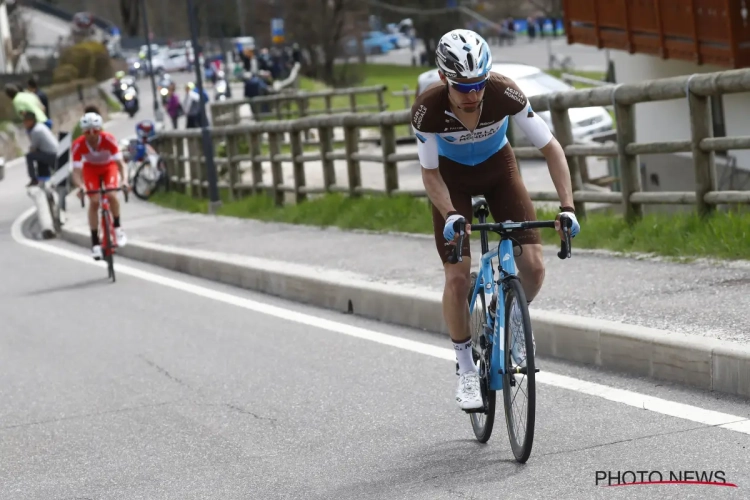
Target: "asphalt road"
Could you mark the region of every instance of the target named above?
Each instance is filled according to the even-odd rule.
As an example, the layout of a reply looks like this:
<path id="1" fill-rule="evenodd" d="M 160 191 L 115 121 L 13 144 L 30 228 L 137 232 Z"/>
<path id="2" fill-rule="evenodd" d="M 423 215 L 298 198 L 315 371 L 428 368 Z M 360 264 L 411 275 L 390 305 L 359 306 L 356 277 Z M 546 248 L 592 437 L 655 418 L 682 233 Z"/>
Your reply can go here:
<path id="1" fill-rule="evenodd" d="M 18 244 L 5 218 L 0 224 L 0 258 L 4 264 L 0 311 L 4 326 L 0 335 L 0 499 L 73 499 L 208 498 L 401 499 L 496 498 L 509 492 L 529 498 L 746 498 L 750 482 L 750 410 L 745 402 L 603 373 L 542 359 L 540 384 L 536 438 L 533 455 L 525 466 L 514 463 L 501 417 L 487 446 L 475 443 L 468 419 L 453 402 L 456 377 L 447 339 L 428 333 L 394 327 L 210 283 L 118 258 L 119 281 L 109 284 L 104 269 L 89 260 L 85 251 L 62 242 L 36 243 L 49 251 Z M 596 471 L 682 471 L 724 471 L 726 479 L 740 488 L 690 485 L 634 486 L 610 489 L 595 485 Z M 655 411 L 644 411 L 637 396 L 618 403 L 618 388 L 689 405 L 686 409 L 643 398 Z M 719 422 L 742 421 L 733 430 L 700 423 L 702 409 L 734 415 Z M 584 381 L 600 384 L 595 397 Z"/>

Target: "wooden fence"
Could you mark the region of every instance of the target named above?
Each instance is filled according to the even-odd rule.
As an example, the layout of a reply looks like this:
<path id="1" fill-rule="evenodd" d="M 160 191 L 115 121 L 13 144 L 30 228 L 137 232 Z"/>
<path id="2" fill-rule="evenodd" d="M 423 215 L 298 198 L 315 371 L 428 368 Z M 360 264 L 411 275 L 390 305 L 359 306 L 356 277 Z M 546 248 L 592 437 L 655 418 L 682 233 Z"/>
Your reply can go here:
<path id="1" fill-rule="evenodd" d="M 750 203 L 750 191 L 718 191 L 713 152 L 750 148 L 750 137 L 713 137 L 709 96 L 750 91 L 750 68 L 690 76 L 682 76 L 633 84 L 574 90 L 530 97 L 532 105 L 536 111 L 550 110 L 556 137 L 563 147 L 570 167 L 576 210 L 585 215 L 585 202 L 621 204 L 628 220 L 641 216 L 643 204 L 694 204 L 703 215 L 719 204 Z M 228 180 L 219 183 L 233 197 L 266 191 L 273 195 L 277 204 L 284 204 L 284 192 L 292 192 L 298 202 L 306 199 L 308 193 L 345 192 L 354 197 L 374 190 L 362 188 L 360 161 L 382 162 L 387 195 L 404 193 L 425 197 L 424 190 L 399 190 L 397 162 L 418 160 L 417 152 L 401 153 L 396 152 L 395 126 L 410 124 L 410 110 L 367 114 L 341 114 L 213 128 L 210 133 L 215 141 L 225 141 L 227 157 L 217 159 L 217 164 L 228 170 Z M 636 103 L 668 100 L 686 98 L 690 110 L 691 138 L 679 141 L 636 143 L 634 113 Z M 158 139 L 174 183 L 196 196 L 206 196 L 207 185 L 203 159 L 196 154 L 184 155 L 185 143 L 191 143 L 193 152 L 200 151 L 201 132 L 197 129 L 162 132 Z M 638 155 L 692 152 L 696 189 L 692 192 L 642 192 Z M 614 104 L 617 132 L 616 141 L 608 144 L 574 144 L 568 109 Z M 583 191 L 582 160 L 589 156 L 618 158 L 620 192 Z M 379 127 L 382 147 L 378 154 L 359 153 L 359 130 L 365 127 Z M 310 161 L 322 162 L 324 187 L 316 188 L 306 187 L 304 163 Z M 337 184 L 333 163 L 337 160 L 346 160 L 348 185 Z M 513 148 L 518 159 L 544 158 L 535 147 Z M 316 152 L 305 152 L 302 135 L 312 130 L 317 130 Z M 339 126 L 344 130 L 344 151 L 333 151 L 333 130 Z M 282 162 L 293 162 L 293 185 L 284 185 L 282 175 Z M 558 201 L 557 192 L 534 192 L 529 193 L 534 201 Z M 241 183 L 242 161 L 251 162 L 252 182 Z M 290 136 L 290 153 L 281 154 L 280 145 L 284 133 Z M 271 163 L 271 179 L 263 179 L 263 161 Z M 261 154 L 261 136 L 268 136 L 268 154 Z M 248 141 L 248 154 L 238 154 L 239 141 Z"/>
<path id="2" fill-rule="evenodd" d="M 228 125 L 239 124 L 241 120 L 240 109 L 243 105 L 249 105 L 256 120 L 275 118 L 279 120 L 304 117 L 325 114 L 332 114 L 348 112 L 355 113 L 365 111 L 384 111 L 388 108 L 384 100 L 384 94 L 388 88 L 384 85 L 365 87 L 358 87 L 317 91 L 301 91 L 282 93 L 275 95 L 261 96 L 248 99 L 235 99 L 217 102 L 211 104 L 212 123 L 216 125 Z M 333 99 L 342 96 L 348 96 L 349 100 L 347 107 L 333 108 Z M 372 96 L 376 98 L 377 104 L 362 104 L 357 102 L 357 96 Z M 311 106 L 311 101 L 322 98 L 323 102 L 321 107 Z M 270 110 L 264 112 L 263 107 Z"/>

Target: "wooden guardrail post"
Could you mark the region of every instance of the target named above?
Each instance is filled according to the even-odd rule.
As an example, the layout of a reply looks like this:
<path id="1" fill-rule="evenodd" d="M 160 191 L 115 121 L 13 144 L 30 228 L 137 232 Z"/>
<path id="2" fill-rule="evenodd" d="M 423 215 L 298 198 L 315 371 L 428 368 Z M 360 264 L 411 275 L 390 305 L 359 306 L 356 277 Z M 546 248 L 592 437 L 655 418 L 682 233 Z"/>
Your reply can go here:
<path id="1" fill-rule="evenodd" d="M 384 111 L 386 108 L 384 101 L 384 99 L 383 90 L 378 90 L 377 93 L 378 111 Z"/>
<path id="2" fill-rule="evenodd" d="M 304 161 L 300 158 L 303 154 L 302 133 L 298 130 L 294 130 L 290 132 L 290 138 L 293 167 L 293 178 L 294 184 L 295 202 L 299 203 L 307 199 L 307 195 L 299 188 L 303 188 L 306 184 L 305 175 L 305 168 Z"/>
<path id="3" fill-rule="evenodd" d="M 326 114 L 331 114 L 332 106 L 332 97 L 330 94 L 324 96 L 325 102 L 325 106 Z"/>
<path id="4" fill-rule="evenodd" d="M 388 157 L 396 152 L 396 141 L 395 126 L 392 124 L 383 124 L 381 127 L 381 139 L 385 181 L 385 190 L 388 195 L 399 188 L 398 171 L 398 164 L 394 161 L 389 161 Z"/>
<path id="5" fill-rule="evenodd" d="M 336 175 L 334 163 L 334 160 L 327 158 L 328 154 L 333 152 L 333 128 L 329 126 L 320 126 L 318 129 L 320 153 L 322 162 L 324 186 L 327 192 L 330 192 L 332 186 L 336 185 Z"/>
<path id="6" fill-rule="evenodd" d="M 283 175 L 282 162 L 277 159 L 280 153 L 280 143 L 279 134 L 276 132 L 268 132 L 269 142 L 269 153 L 271 157 L 272 189 L 275 206 L 283 206 L 284 202 L 284 193 L 280 188 L 283 184 Z"/>
<path id="7" fill-rule="evenodd" d="M 550 99 L 550 105 L 551 119 L 557 140 L 563 148 L 574 143 L 571 124 L 567 108 L 554 105 L 554 100 Z M 582 190 L 581 168 L 580 163 L 581 159 L 576 156 L 566 155 L 567 162 L 570 170 L 572 189 L 574 193 Z M 586 218 L 585 202 L 574 199 L 574 206 L 577 216 L 581 218 Z"/>
<path id="8" fill-rule="evenodd" d="M 613 92 L 613 98 L 616 118 L 617 136 L 618 159 L 620 174 L 620 182 L 623 206 L 623 214 L 626 221 L 633 222 L 643 216 L 642 205 L 631 202 L 631 195 L 641 190 L 641 181 L 639 160 L 638 155 L 628 154 L 626 150 L 627 146 L 636 141 L 635 118 L 635 109 L 633 104 L 621 104 L 616 99 L 618 87 Z"/>
<path id="9" fill-rule="evenodd" d="M 350 93 L 349 96 L 350 105 L 350 109 L 352 113 L 356 113 L 357 111 L 356 93 Z"/>
<path id="10" fill-rule="evenodd" d="M 229 187 L 229 199 L 234 200 L 240 197 L 239 191 L 236 186 L 240 183 L 240 169 L 239 162 L 234 159 L 239 153 L 238 143 L 239 141 L 239 136 L 235 135 L 226 135 L 226 146 L 228 167 Z"/>
<path id="11" fill-rule="evenodd" d="M 361 187 L 361 172 L 359 160 L 352 158 L 352 155 L 359 152 L 359 127 L 347 124 L 344 128 L 346 154 L 347 156 L 347 168 L 349 187 L 349 194 L 352 198 L 361 196 L 357 189 Z"/>
<path id="12" fill-rule="evenodd" d="M 708 192 L 716 191 L 715 155 L 713 151 L 705 152 L 699 147 L 702 139 L 713 137 L 712 122 L 712 117 L 709 97 L 695 94 L 690 91 L 690 80 L 688 80 L 687 95 L 690 112 L 692 151 L 694 168 L 697 212 L 702 216 L 707 215 L 714 211 L 715 206 L 706 202 L 705 197 Z"/>
<path id="13" fill-rule="evenodd" d="M 259 194 L 262 190 L 260 187 L 263 182 L 263 171 L 262 162 L 257 158 L 261 156 L 262 151 L 261 144 L 261 137 L 260 133 L 250 133 L 248 137 L 249 147 L 249 152 L 251 156 L 251 170 L 253 187 L 252 192 L 255 195 Z"/>

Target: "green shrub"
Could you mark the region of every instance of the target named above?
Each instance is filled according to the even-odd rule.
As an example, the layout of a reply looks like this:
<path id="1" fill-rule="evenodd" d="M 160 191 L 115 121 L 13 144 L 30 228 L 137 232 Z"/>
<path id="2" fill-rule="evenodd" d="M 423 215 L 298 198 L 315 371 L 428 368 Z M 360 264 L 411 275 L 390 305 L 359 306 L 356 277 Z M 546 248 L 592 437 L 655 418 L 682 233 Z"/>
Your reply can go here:
<path id="1" fill-rule="evenodd" d="M 53 82 L 56 84 L 67 83 L 78 78 L 78 69 L 74 65 L 70 64 L 64 64 L 55 68 L 53 75 Z"/>
<path id="2" fill-rule="evenodd" d="M 100 81 L 110 78 L 113 74 L 110 58 L 106 48 L 101 43 L 90 41 L 85 41 L 66 48 L 62 51 L 59 61 L 60 66 L 67 65 L 71 65 L 78 71 L 77 78 L 91 78 Z"/>

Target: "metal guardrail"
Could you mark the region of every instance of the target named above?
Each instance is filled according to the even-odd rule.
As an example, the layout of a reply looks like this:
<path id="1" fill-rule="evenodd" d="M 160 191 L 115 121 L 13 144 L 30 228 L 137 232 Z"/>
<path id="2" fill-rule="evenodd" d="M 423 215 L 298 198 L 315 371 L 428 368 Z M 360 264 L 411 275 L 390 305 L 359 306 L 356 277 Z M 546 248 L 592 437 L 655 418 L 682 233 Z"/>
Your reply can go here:
<path id="1" fill-rule="evenodd" d="M 570 167 L 576 210 L 584 215 L 586 202 L 620 204 L 629 221 L 641 215 L 644 204 L 695 204 L 701 214 L 709 213 L 718 204 L 750 203 L 750 191 L 718 191 L 714 170 L 714 151 L 750 149 L 750 137 L 713 137 L 709 96 L 750 91 L 750 68 L 697 75 L 676 77 L 624 85 L 582 89 L 535 96 L 529 99 L 535 110 L 550 111 L 555 134 L 564 150 Z M 411 124 L 410 110 L 372 114 L 339 114 L 280 121 L 272 121 L 212 128 L 211 133 L 214 140 L 226 140 L 227 156 L 216 161 L 229 171 L 229 181 L 219 184 L 235 196 L 267 190 L 273 194 L 277 204 L 283 204 L 285 192 L 294 192 L 297 201 L 304 200 L 309 193 L 343 191 L 355 197 L 372 191 L 361 187 L 361 161 L 383 163 L 386 194 L 406 193 L 425 197 L 424 190 L 410 191 L 399 189 L 397 162 L 418 160 L 417 153 L 397 153 L 395 126 Z M 691 137 L 687 140 L 636 143 L 634 109 L 636 103 L 677 99 L 686 98 L 690 111 Z M 691 152 L 696 188 L 691 192 L 644 192 L 641 183 L 638 155 L 656 153 Z M 176 184 L 198 197 L 207 193 L 206 177 L 197 154 L 183 155 L 185 142 L 200 143 L 200 130 L 166 131 L 159 136 L 170 173 Z M 612 105 L 616 115 L 616 141 L 612 143 L 574 144 L 568 112 L 570 108 Z M 590 156 L 618 158 L 620 192 L 588 191 L 583 189 L 581 159 Z M 364 154 L 359 152 L 359 130 L 364 127 L 379 127 L 381 132 L 381 150 L 379 154 Z M 322 162 L 324 188 L 308 188 L 305 184 L 305 162 Z M 337 185 L 333 166 L 336 159 L 347 162 L 348 186 Z M 316 145 L 318 152 L 305 152 L 301 135 L 314 129 L 320 138 Z M 534 147 L 514 147 L 515 156 L 520 159 L 543 158 L 542 153 Z M 333 129 L 344 127 L 344 151 L 333 151 Z M 281 166 L 284 161 L 293 163 L 294 178 L 293 185 L 284 184 Z M 558 201 L 557 192 L 529 192 L 533 201 Z M 241 181 L 244 161 L 251 162 L 252 182 L 248 184 Z M 290 153 L 280 153 L 281 139 L 285 133 L 290 137 Z M 271 163 L 272 180 L 263 179 L 263 161 Z M 249 141 L 249 154 L 239 154 L 239 141 Z M 269 154 L 261 154 L 261 139 L 268 136 Z"/>

